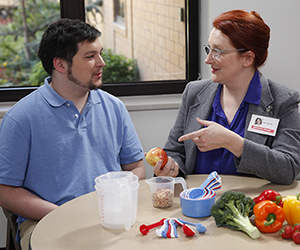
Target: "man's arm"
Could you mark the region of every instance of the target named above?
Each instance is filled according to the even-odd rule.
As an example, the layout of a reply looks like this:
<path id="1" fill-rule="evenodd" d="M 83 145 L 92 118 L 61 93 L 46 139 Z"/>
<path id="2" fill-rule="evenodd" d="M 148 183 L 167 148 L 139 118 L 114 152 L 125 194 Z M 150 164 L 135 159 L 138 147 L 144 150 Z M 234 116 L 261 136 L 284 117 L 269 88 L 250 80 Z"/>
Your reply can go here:
<path id="1" fill-rule="evenodd" d="M 9 210 L 28 219 L 35 220 L 39 220 L 43 218 L 47 214 L 59 206 L 49 202 L 42 199 L 23 188 L 4 185 L 0 184 L 0 206 Z"/>
<path id="2" fill-rule="evenodd" d="M 132 171 L 133 173 L 134 174 L 138 176 L 139 180 L 145 179 L 146 178 L 146 174 L 144 164 L 142 159 L 138 161 L 133 163 L 128 164 L 124 164 L 122 165 L 122 169 L 125 171 Z"/>

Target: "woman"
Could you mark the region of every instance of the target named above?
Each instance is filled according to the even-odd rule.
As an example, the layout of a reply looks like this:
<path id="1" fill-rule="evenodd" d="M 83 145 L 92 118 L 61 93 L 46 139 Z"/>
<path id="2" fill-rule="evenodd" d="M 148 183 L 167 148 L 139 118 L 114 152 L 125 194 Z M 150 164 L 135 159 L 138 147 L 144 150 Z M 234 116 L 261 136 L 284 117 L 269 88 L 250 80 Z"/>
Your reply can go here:
<path id="1" fill-rule="evenodd" d="M 300 170 L 300 121 L 298 109 L 299 93 L 262 76 L 258 70 L 265 62 L 267 57 L 270 34 L 270 30 L 258 13 L 252 11 L 251 13 L 241 10 L 234 10 L 223 13 L 213 21 L 213 27 L 207 44 L 204 48 L 207 55 L 205 61 L 211 68 L 211 79 L 191 82 L 186 86 L 177 118 L 174 126 L 170 132 L 165 148 L 169 158 L 169 163 L 161 170 L 159 161 L 153 170 L 156 175 L 168 175 L 207 174 L 215 170 L 220 174 L 248 174 L 257 176 L 279 184 L 291 184 Z M 266 120 L 269 127 L 253 126 L 257 117 L 261 117 Z"/>
<path id="2" fill-rule="evenodd" d="M 261 118 L 257 117 L 255 121 L 255 124 L 260 125 L 262 125 L 262 121 Z"/>

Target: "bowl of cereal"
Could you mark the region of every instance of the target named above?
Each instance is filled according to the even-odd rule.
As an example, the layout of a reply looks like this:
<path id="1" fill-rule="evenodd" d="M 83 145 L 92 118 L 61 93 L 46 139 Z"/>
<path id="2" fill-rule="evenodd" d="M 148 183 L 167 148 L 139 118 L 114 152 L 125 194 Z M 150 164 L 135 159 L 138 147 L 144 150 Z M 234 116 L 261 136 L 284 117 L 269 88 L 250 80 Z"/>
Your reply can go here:
<path id="1" fill-rule="evenodd" d="M 149 184 L 150 188 L 152 203 L 154 207 L 163 208 L 171 207 L 173 205 L 174 191 L 174 187 L 175 183 L 180 183 L 185 191 L 186 189 L 186 184 L 185 180 L 181 177 L 177 177 L 175 178 L 167 176 L 162 176 L 158 177 L 154 177 L 147 180 L 145 181 Z"/>

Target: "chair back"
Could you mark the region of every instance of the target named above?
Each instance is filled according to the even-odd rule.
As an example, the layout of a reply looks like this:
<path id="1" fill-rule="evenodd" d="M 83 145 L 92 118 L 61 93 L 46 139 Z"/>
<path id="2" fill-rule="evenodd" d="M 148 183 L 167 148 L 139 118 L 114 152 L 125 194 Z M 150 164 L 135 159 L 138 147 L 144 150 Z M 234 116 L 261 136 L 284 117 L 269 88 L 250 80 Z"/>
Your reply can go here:
<path id="1" fill-rule="evenodd" d="M 6 246 L 6 250 L 21 250 L 20 245 L 15 240 L 17 232 L 18 226 L 16 220 L 17 220 L 17 216 L 15 214 L 8 210 L 4 208 L 2 208 L 3 212 L 7 219 L 7 227 Z"/>

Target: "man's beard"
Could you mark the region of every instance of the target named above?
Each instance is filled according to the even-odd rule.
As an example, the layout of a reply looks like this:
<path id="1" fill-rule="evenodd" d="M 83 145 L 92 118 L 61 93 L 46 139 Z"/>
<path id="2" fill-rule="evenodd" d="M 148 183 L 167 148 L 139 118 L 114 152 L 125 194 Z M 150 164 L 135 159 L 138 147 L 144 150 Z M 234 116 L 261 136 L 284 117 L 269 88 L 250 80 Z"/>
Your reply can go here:
<path id="1" fill-rule="evenodd" d="M 85 87 L 86 87 L 90 90 L 95 90 L 101 88 L 102 84 L 102 82 L 98 87 L 94 82 L 93 84 L 92 79 L 88 82 L 85 84 L 81 82 L 73 75 L 72 68 L 70 67 L 69 66 L 67 76 L 69 80 L 80 86 Z"/>

